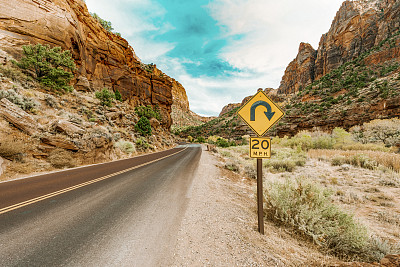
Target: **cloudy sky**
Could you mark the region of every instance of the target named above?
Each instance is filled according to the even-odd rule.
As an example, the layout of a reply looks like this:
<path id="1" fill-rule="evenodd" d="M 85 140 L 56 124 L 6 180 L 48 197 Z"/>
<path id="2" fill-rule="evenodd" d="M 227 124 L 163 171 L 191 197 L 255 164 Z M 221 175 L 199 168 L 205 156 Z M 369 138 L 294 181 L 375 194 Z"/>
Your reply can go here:
<path id="1" fill-rule="evenodd" d="M 343 0 L 170 0 L 86 0 L 89 11 L 97 13 L 101 18 L 112 22 L 114 29 L 127 39 L 143 63 L 153 63 L 164 72 L 179 81 L 185 88 L 188 95 L 191 110 L 202 115 L 218 115 L 224 105 L 241 101 L 244 97 L 254 94 L 258 88 L 278 87 L 286 67 L 296 56 L 300 42 L 308 42 L 316 49 L 322 34 L 327 32 L 333 19 Z"/>

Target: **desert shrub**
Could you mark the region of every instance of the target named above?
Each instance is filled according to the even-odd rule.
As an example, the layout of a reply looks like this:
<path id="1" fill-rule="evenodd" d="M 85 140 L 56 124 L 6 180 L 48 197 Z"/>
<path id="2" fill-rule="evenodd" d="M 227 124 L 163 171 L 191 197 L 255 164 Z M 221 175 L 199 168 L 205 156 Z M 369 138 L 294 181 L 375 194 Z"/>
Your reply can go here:
<path id="1" fill-rule="evenodd" d="M 115 99 L 121 102 L 123 101 L 121 93 L 117 90 L 115 92 Z"/>
<path id="2" fill-rule="evenodd" d="M 134 144 L 128 141 L 122 140 L 122 139 L 120 140 L 114 144 L 114 147 L 119 148 L 122 152 L 126 154 L 130 154 L 136 151 L 135 146 Z"/>
<path id="3" fill-rule="evenodd" d="M 95 92 L 95 97 L 100 100 L 100 105 L 105 106 L 111 107 L 112 105 L 112 100 L 116 98 L 115 97 L 114 93 L 106 88 L 104 88 L 100 91 Z"/>
<path id="4" fill-rule="evenodd" d="M 72 73 L 75 69 L 75 64 L 73 59 L 69 50 L 62 51 L 60 47 L 51 48 L 47 45 L 36 44 L 38 45 L 31 45 L 23 46 L 24 57 L 18 62 L 14 63 L 21 68 L 30 70 L 34 73 L 37 80 L 50 88 L 59 92 L 72 91 L 72 87 L 68 85 L 73 75 Z"/>
<path id="5" fill-rule="evenodd" d="M 26 151 L 26 144 L 25 146 L 26 141 L 14 138 L 10 135 L 6 135 L 6 136 L 1 138 L 0 141 L 0 156 L 9 160 L 18 161 L 22 160 L 23 156 Z"/>
<path id="6" fill-rule="evenodd" d="M 269 182 L 267 184 L 264 196 L 266 205 L 265 210 L 267 218 L 277 223 L 290 226 L 300 233 L 310 238 L 315 243 L 327 251 L 344 258 L 351 257 L 361 257 L 364 252 L 364 248 L 369 244 L 369 237 L 366 227 L 357 222 L 352 215 L 341 210 L 330 201 L 330 192 L 310 181 L 307 181 L 304 176 L 295 180 L 286 179 L 284 182 Z"/>
<path id="7" fill-rule="evenodd" d="M 334 150 L 327 150 L 313 149 L 308 151 L 308 156 L 312 158 L 325 159 L 330 159 L 341 156 L 345 158 L 343 163 L 350 164 L 359 167 L 370 169 L 374 169 L 380 165 L 388 169 L 392 170 L 396 172 L 400 172 L 400 155 L 393 153 L 384 152 L 378 151 L 362 151 L 356 150 L 352 151 Z"/>
<path id="8" fill-rule="evenodd" d="M 7 171 L 12 172 L 24 174 L 29 174 L 35 171 L 35 168 L 32 163 L 28 162 L 13 162 L 15 163 L 11 164 L 7 167 Z"/>
<path id="9" fill-rule="evenodd" d="M 146 106 L 139 106 L 135 107 L 135 113 L 140 117 L 145 117 L 148 119 L 155 118 L 160 121 L 161 121 L 161 116 L 159 111 L 159 107 L 157 106 L 153 108 L 152 106 L 148 105 Z"/>
<path id="10" fill-rule="evenodd" d="M 58 168 L 71 168 L 76 166 L 77 164 L 76 160 L 72 157 L 72 153 L 68 151 L 61 149 L 56 149 L 49 153 L 48 161 L 53 167 Z"/>
<path id="11" fill-rule="evenodd" d="M 143 151 L 144 151 L 150 148 L 150 144 L 148 144 L 146 140 L 142 138 L 138 138 L 137 140 L 136 138 L 135 144 L 137 149 Z"/>
<path id="12" fill-rule="evenodd" d="M 346 164 L 347 160 L 346 162 L 346 157 L 342 156 L 338 155 L 340 156 L 336 156 L 331 159 L 331 165 L 334 166 L 340 166 L 344 164 Z"/>
<path id="13" fill-rule="evenodd" d="M 27 81 L 25 80 L 33 80 L 32 77 L 28 76 L 21 72 L 21 70 L 13 67 L 11 66 L 5 67 L 7 66 L 0 66 L 0 73 L 9 78 L 13 81 L 17 81 L 23 83 Z"/>
<path id="14" fill-rule="evenodd" d="M 217 139 L 215 143 L 218 147 L 221 147 L 225 148 L 230 146 L 230 142 L 229 144 L 228 140 L 225 139 L 221 137 Z"/>
<path id="15" fill-rule="evenodd" d="M 135 126 L 135 131 L 139 133 L 140 135 L 145 136 L 150 135 L 152 134 L 152 130 L 151 128 L 150 121 L 146 118 L 148 117 L 141 117 Z"/>
<path id="16" fill-rule="evenodd" d="M 39 105 L 35 100 L 29 97 L 23 96 L 19 94 L 13 89 L 8 89 L 10 90 L 0 90 L 0 100 L 1 98 L 5 98 L 7 99 L 18 106 L 22 109 L 26 111 L 32 110 L 38 107 Z"/>
<path id="17" fill-rule="evenodd" d="M 400 137 L 400 119 L 396 118 L 386 119 L 382 120 L 378 119 L 365 123 L 361 126 L 357 126 L 353 127 L 350 131 L 353 135 L 356 140 L 364 144 L 369 143 L 383 143 L 388 146 L 393 146 L 399 143 Z"/>
<path id="18" fill-rule="evenodd" d="M 234 162 L 228 162 L 223 166 L 227 169 L 234 172 L 239 172 L 240 168 L 238 164 Z"/>
<path id="19" fill-rule="evenodd" d="M 266 166 L 271 167 L 276 170 L 278 171 L 291 172 L 295 169 L 296 165 L 294 161 L 290 159 L 277 159 L 279 160 L 271 159 L 273 160 L 268 160 Z"/>
<path id="20" fill-rule="evenodd" d="M 199 136 L 198 138 L 197 136 L 197 142 L 200 143 L 205 143 L 206 140 L 205 139 L 203 136 Z"/>

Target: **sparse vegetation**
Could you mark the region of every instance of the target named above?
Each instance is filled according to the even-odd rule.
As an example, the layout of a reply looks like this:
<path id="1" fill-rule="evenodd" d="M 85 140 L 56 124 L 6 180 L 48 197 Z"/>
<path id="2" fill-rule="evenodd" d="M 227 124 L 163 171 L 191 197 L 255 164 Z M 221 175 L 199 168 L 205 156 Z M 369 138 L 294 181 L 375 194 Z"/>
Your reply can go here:
<path id="1" fill-rule="evenodd" d="M 1 98 L 5 98 L 7 99 L 18 106 L 22 109 L 26 111 L 30 111 L 38 107 L 39 105 L 34 99 L 29 97 L 18 94 L 14 89 L 11 89 L 7 90 L 0 90 L 0 100 Z"/>
<path id="2" fill-rule="evenodd" d="M 74 89 L 68 85 L 73 75 L 72 73 L 75 69 L 75 64 L 73 59 L 69 50 L 62 51 L 60 47 L 51 48 L 47 45 L 36 44 L 38 45 L 31 45 L 23 46 L 24 57 L 18 62 L 13 62 L 19 67 L 30 71 L 34 78 L 44 85 L 59 93 L 68 92 Z"/>
<path id="3" fill-rule="evenodd" d="M 134 153 L 136 151 L 135 146 L 133 143 L 125 140 L 120 139 L 122 140 L 120 140 L 114 144 L 114 147 L 119 148 L 123 153 L 128 154 Z"/>
<path id="4" fill-rule="evenodd" d="M 112 106 L 112 102 L 115 97 L 114 93 L 106 88 L 104 88 L 100 91 L 95 92 L 95 97 L 100 100 L 100 105 L 105 106 L 111 107 Z"/>
<path id="5" fill-rule="evenodd" d="M 51 151 L 48 158 L 48 162 L 50 162 L 53 167 L 58 168 L 71 168 L 76 166 L 77 164 L 76 160 L 72 157 L 72 153 L 68 151 L 61 149 L 56 149 L 52 151 Z"/>
<path id="6" fill-rule="evenodd" d="M 268 182 L 264 196 L 266 217 L 274 222 L 292 227 L 299 233 L 309 238 L 316 244 L 326 251 L 345 259 L 354 259 L 368 261 L 378 261 L 387 253 L 391 251 L 391 247 L 386 244 L 385 248 L 383 247 L 384 243 L 379 239 L 371 236 L 368 232 L 367 228 L 355 220 L 353 215 L 340 209 L 340 208 L 331 202 L 331 198 L 332 192 L 319 186 L 303 177 L 294 180 L 292 179 L 287 179 L 283 182 Z"/>
<path id="7" fill-rule="evenodd" d="M 145 117 L 148 119 L 155 118 L 160 121 L 162 120 L 158 105 L 153 108 L 153 107 L 149 105 L 145 106 L 141 106 L 135 107 L 135 113 L 140 117 Z"/>
<path id="8" fill-rule="evenodd" d="M 147 136 L 152 134 L 152 130 L 151 127 L 150 122 L 147 117 L 143 116 L 144 117 L 141 117 L 135 126 L 135 131 L 139 133 L 139 134 L 143 136 Z"/>
<path id="9" fill-rule="evenodd" d="M 21 140 L 13 137 L 9 135 L 2 136 L 0 140 L 0 156 L 9 160 L 16 161 L 21 161 L 23 157 L 26 150 L 26 140 Z"/>

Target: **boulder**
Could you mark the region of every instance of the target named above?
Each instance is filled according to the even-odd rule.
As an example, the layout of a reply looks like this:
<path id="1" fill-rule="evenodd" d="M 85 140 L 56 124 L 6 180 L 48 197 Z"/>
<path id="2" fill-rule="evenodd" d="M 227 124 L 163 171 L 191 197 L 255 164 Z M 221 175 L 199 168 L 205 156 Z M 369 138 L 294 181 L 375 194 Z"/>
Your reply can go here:
<path id="1" fill-rule="evenodd" d="M 74 84 L 74 88 L 78 91 L 85 91 L 83 92 L 91 91 L 89 80 L 84 76 L 79 76 L 75 85 Z"/>
<path id="2" fill-rule="evenodd" d="M 63 120 L 58 120 L 53 125 L 56 131 L 67 134 L 68 136 L 72 136 L 77 134 L 81 135 L 86 131 L 70 122 Z"/>
<path id="3" fill-rule="evenodd" d="M 29 135 L 33 135 L 38 133 L 38 124 L 31 115 L 27 113 L 19 107 L 11 102 L 5 98 L 0 99 L 0 115 L 7 121 L 12 124 L 17 128 Z"/>
<path id="4" fill-rule="evenodd" d="M 50 136 L 46 137 L 43 137 L 40 139 L 44 144 L 52 146 L 59 148 L 62 148 L 68 150 L 74 151 L 78 151 L 79 149 L 74 143 L 62 137 L 57 136 Z"/>

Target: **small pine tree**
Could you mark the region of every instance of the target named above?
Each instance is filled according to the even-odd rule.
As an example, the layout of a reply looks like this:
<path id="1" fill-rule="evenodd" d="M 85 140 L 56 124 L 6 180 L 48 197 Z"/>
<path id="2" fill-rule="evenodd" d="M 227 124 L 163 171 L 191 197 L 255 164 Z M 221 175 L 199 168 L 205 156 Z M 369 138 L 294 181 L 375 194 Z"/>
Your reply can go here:
<path id="1" fill-rule="evenodd" d="M 72 91 L 72 87 L 68 85 L 73 76 L 72 71 L 74 71 L 76 67 L 69 50 L 62 51 L 60 47 L 51 48 L 47 45 L 36 44 L 38 45 L 31 45 L 23 46 L 24 57 L 18 62 L 14 62 L 18 67 L 30 70 L 34 72 L 37 80 L 48 87 L 57 91 Z"/>
<path id="2" fill-rule="evenodd" d="M 151 128 L 150 121 L 144 116 L 140 118 L 138 122 L 135 126 L 135 129 L 140 135 L 145 136 L 150 135 L 152 134 L 152 130 Z"/>
<path id="3" fill-rule="evenodd" d="M 106 106 L 111 107 L 112 105 L 112 100 L 116 98 L 115 97 L 114 93 L 113 93 L 106 88 L 104 88 L 100 91 L 98 91 L 95 93 L 95 97 L 100 100 L 100 104 L 103 106 Z"/>

